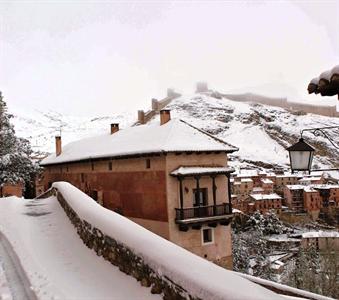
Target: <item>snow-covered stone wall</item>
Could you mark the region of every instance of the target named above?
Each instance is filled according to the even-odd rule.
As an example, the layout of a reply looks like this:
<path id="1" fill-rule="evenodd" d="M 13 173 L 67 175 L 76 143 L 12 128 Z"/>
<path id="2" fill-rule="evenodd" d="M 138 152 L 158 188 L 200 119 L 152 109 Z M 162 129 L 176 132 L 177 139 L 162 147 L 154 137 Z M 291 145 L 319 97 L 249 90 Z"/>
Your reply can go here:
<path id="1" fill-rule="evenodd" d="M 158 236 L 124 217 L 102 207 L 84 193 L 68 183 L 64 182 L 53 183 L 53 190 L 69 218 L 75 227 L 80 237 L 86 245 L 112 264 L 118 266 L 121 271 L 137 279 L 142 285 L 151 287 L 152 293 L 162 294 L 164 299 L 206 299 L 213 300 L 230 299 L 235 300 L 246 299 L 250 300 L 285 299 L 281 296 L 241 277 L 235 273 L 222 268 Z"/>

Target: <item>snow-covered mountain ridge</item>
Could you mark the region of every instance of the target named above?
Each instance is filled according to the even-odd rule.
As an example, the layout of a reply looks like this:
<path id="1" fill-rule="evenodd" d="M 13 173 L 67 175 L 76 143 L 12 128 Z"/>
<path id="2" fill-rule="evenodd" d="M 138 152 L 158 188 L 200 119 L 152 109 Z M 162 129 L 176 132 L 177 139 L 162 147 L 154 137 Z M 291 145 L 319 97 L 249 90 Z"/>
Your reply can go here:
<path id="1" fill-rule="evenodd" d="M 245 166 L 252 165 L 267 168 L 279 166 L 288 166 L 288 154 L 285 148 L 298 140 L 301 129 L 328 126 L 339 126 L 339 119 L 310 114 L 302 115 L 288 111 L 284 109 L 265 105 L 237 102 L 224 98 L 218 99 L 206 94 L 193 94 L 191 95 L 184 95 L 172 101 L 166 108 L 170 109 L 172 118 L 180 118 L 214 135 L 239 148 L 238 152 L 233 155 L 233 164 L 240 164 Z M 35 151 L 54 152 L 54 136 L 59 133 L 60 127 L 64 145 L 72 141 L 109 131 L 109 123 L 120 123 L 121 128 L 131 126 L 136 120 L 136 113 L 127 113 L 96 117 L 91 118 L 87 117 L 67 116 L 52 112 L 36 112 L 34 116 L 25 116 L 14 113 L 14 123 L 17 134 L 30 140 Z M 339 152 L 325 138 L 320 136 L 316 137 L 310 133 L 305 133 L 303 137 L 318 150 L 314 165 L 322 168 L 339 167 Z M 339 129 L 327 133 L 339 144 Z M 150 122 L 158 122 L 159 117 L 155 116 Z"/>
<path id="2" fill-rule="evenodd" d="M 288 165 L 288 153 L 285 148 L 296 142 L 300 136 L 300 131 L 305 128 L 311 128 L 329 126 L 339 126 L 339 118 L 327 117 L 317 115 L 293 113 L 285 109 L 266 105 L 237 102 L 224 98 L 219 99 L 203 94 L 195 94 L 193 95 L 185 96 L 175 99 L 166 108 L 171 109 L 171 113 L 174 118 L 178 117 L 187 121 L 200 128 L 225 140 L 239 149 L 234 158 L 257 166 L 268 167 L 277 165 L 284 166 Z M 325 167 L 339 167 L 339 152 L 322 136 L 315 137 L 313 134 L 306 132 L 303 138 L 317 149 L 317 154 L 314 166 Z M 339 129 L 328 131 L 328 135 L 339 144 Z"/>

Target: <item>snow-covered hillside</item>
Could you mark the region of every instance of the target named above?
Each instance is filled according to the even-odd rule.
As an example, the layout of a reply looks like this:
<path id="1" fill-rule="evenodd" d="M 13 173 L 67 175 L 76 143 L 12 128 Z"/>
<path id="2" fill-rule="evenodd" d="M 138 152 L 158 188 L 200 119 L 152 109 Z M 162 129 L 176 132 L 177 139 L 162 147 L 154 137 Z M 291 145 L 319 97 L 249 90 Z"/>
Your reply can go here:
<path id="1" fill-rule="evenodd" d="M 253 104 L 232 101 L 225 98 L 219 99 L 203 94 L 184 95 L 172 101 L 166 108 L 171 109 L 172 118 L 180 118 L 223 139 L 233 145 L 239 147 L 239 151 L 233 154 L 233 165 L 254 166 L 268 168 L 288 165 L 288 154 L 285 148 L 298 140 L 302 129 L 307 128 L 329 126 L 339 126 L 339 118 L 333 118 L 310 114 L 304 115 L 295 114 L 284 109 L 265 105 Z M 62 127 L 63 145 L 75 140 L 109 131 L 109 124 L 113 122 L 120 123 L 121 128 L 129 126 L 136 120 L 136 113 L 114 114 L 92 118 L 68 116 L 53 112 L 42 113 L 36 111 L 34 116 L 13 113 L 15 114 L 14 123 L 18 135 L 29 139 L 35 151 L 54 152 L 54 137 Z M 310 133 L 305 133 L 304 137 L 316 148 L 318 154 L 314 162 L 314 167 L 326 168 L 331 167 L 339 167 L 339 152 L 325 138 L 320 136 L 316 137 Z M 328 134 L 339 143 L 339 130 L 334 130 Z M 160 116 L 155 116 L 150 122 L 158 122 Z"/>
<path id="2" fill-rule="evenodd" d="M 329 126 L 339 126 L 339 119 L 310 114 L 304 115 L 296 115 L 284 109 L 265 105 L 253 104 L 237 102 L 223 98 L 219 99 L 206 95 L 198 94 L 194 94 L 175 99 L 171 104 L 165 108 L 171 109 L 172 117 L 183 119 L 202 129 L 223 139 L 229 143 L 239 148 L 239 151 L 233 154 L 235 165 L 239 162 L 247 164 L 252 164 L 263 167 L 268 167 L 277 165 L 284 166 L 288 165 L 288 153 L 285 148 L 298 140 L 300 136 L 300 131 L 305 128 Z M 321 155 L 316 157 L 315 162 L 319 167 L 330 167 L 335 166 L 339 167 L 339 152 L 323 137 L 316 137 L 312 134 L 306 132 L 304 135 L 305 139 L 317 149 L 317 153 Z M 339 130 L 328 132 L 331 137 L 339 143 Z"/>
<path id="3" fill-rule="evenodd" d="M 11 112 L 14 116 L 13 121 L 17 135 L 30 140 L 32 147 L 35 152 L 51 153 L 55 150 L 54 137 L 59 134 L 61 129 L 63 146 L 73 141 L 103 133 L 109 132 L 111 123 L 119 123 L 122 128 L 130 126 L 135 120 L 135 114 L 129 113 L 111 113 L 106 116 L 88 117 L 82 117 L 74 115 L 63 115 L 54 111 L 42 112 L 37 110 L 30 112 L 23 113 Z"/>

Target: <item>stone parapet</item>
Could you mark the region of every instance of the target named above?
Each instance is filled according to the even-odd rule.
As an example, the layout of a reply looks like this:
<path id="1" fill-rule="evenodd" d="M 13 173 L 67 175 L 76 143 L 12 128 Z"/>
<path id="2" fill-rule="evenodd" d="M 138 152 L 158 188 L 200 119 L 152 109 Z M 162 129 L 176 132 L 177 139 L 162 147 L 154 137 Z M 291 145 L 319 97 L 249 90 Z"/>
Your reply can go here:
<path id="1" fill-rule="evenodd" d="M 166 276 L 162 277 L 157 274 L 142 258 L 137 255 L 130 249 L 104 233 L 84 220 L 80 219 L 76 212 L 70 207 L 60 192 L 59 192 L 54 188 L 48 192 L 49 195 L 56 194 L 58 200 L 68 217 L 76 229 L 79 236 L 87 247 L 95 251 L 98 256 L 102 256 L 105 260 L 109 261 L 112 265 L 117 266 L 119 270 L 130 276 L 133 276 L 142 286 L 151 287 L 151 294 L 162 294 L 164 300 L 182 300 L 187 299 L 194 300 L 198 300 L 199 298 L 192 297 L 185 289 Z"/>

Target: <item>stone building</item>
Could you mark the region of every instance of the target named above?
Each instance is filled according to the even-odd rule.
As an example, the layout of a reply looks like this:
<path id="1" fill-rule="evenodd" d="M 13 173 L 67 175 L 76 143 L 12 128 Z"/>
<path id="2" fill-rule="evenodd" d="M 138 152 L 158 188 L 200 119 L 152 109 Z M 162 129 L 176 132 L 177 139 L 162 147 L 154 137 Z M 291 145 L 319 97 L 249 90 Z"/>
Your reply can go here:
<path id="1" fill-rule="evenodd" d="M 44 173 L 37 186 L 40 191 L 48 189 L 54 181 L 67 181 L 88 194 L 105 207 L 123 215 L 140 225 L 198 255 L 232 269 L 230 222 L 232 218 L 232 207 L 230 201 L 230 173 L 234 171 L 227 166 L 227 154 L 238 150 L 218 139 L 180 120 L 171 120 L 169 110 L 161 110 L 160 115 L 160 124 L 142 125 L 120 130 L 118 124 L 111 124 L 111 133 L 71 143 L 62 148 L 60 138 L 56 138 L 56 153 L 43 160 L 41 164 L 44 168 Z"/>

